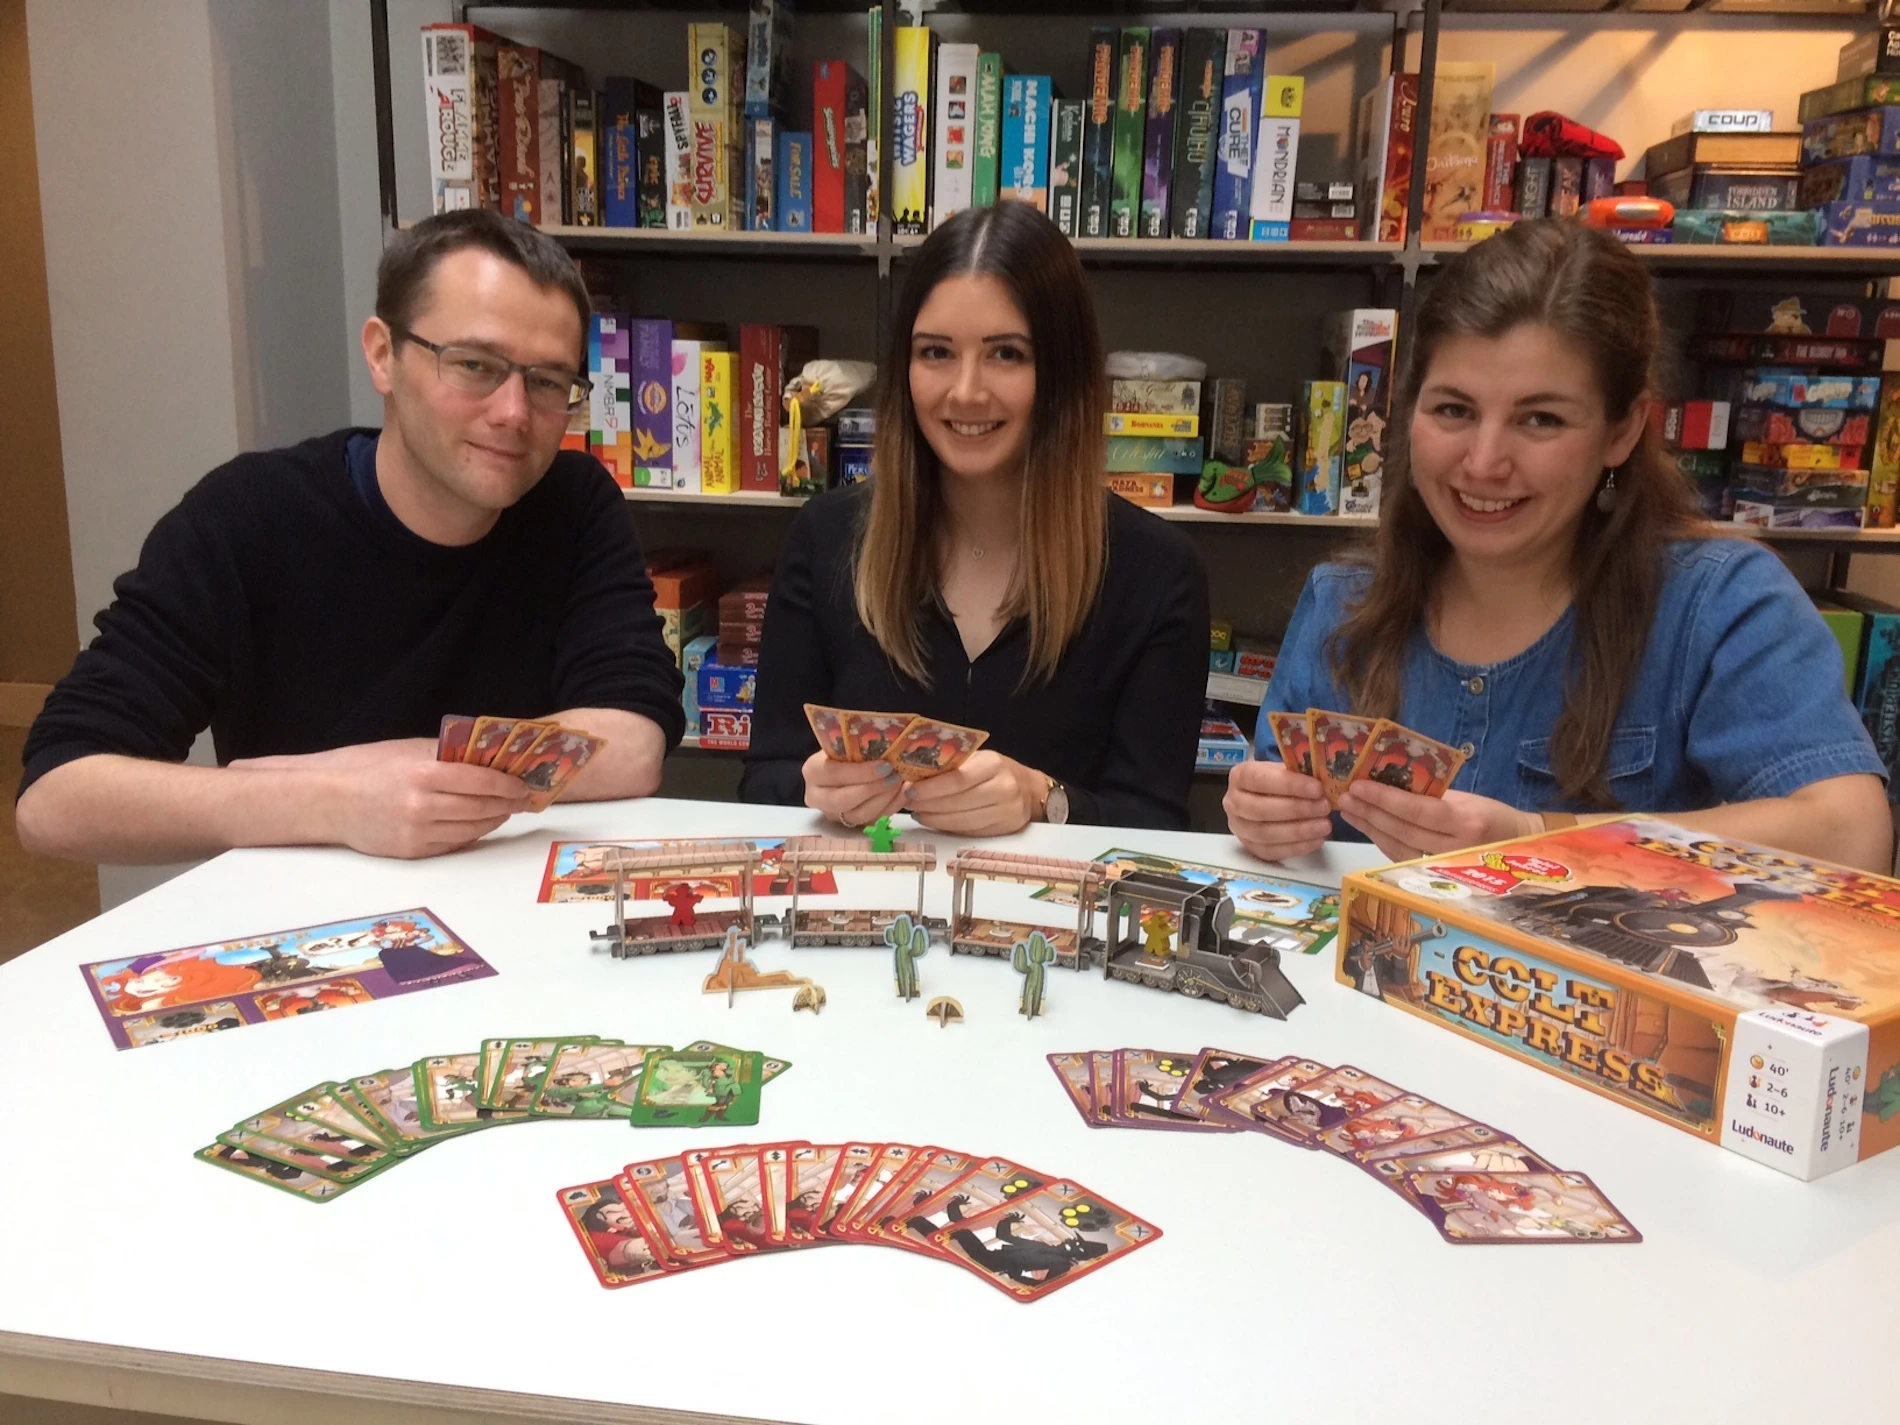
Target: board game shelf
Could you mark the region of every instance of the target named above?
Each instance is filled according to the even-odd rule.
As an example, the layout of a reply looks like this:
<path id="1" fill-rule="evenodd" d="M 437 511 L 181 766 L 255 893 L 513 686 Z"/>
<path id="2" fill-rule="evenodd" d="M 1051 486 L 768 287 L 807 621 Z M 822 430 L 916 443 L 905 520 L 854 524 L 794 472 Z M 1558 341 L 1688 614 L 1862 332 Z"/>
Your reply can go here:
<path id="1" fill-rule="evenodd" d="M 756 231 L 725 231 L 554 225 L 545 225 L 539 230 L 577 251 L 615 251 L 633 255 L 710 255 L 722 258 L 773 257 L 852 261 L 874 261 L 879 253 L 874 235 Z"/>
<path id="2" fill-rule="evenodd" d="M 1819 277 L 1900 275 L 1900 249 L 1886 249 L 1736 244 L 1636 244 L 1630 250 L 1644 263 L 1662 272 L 1693 271 L 1741 277 L 1755 273 L 1800 274 Z M 1421 248 L 1427 258 L 1449 257 L 1465 251 L 1471 244 L 1463 242 L 1427 242 Z"/>

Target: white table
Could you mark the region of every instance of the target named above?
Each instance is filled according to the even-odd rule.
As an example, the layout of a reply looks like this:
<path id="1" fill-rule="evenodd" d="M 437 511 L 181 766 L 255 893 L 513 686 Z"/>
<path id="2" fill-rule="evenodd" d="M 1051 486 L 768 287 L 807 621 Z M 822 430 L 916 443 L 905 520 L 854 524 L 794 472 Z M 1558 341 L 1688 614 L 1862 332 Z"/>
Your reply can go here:
<path id="1" fill-rule="evenodd" d="M 1900 1419 L 1891 1363 L 1900 1323 L 1900 1152 L 1803 1185 L 1336 985 L 1330 952 L 1285 965 L 1308 1002 L 1284 1023 L 1099 977 L 1051 971 L 1047 1018 L 1024 1022 L 1008 964 L 933 950 L 922 963 L 923 994 L 959 997 L 968 1022 L 942 1030 L 893 994 L 888 952 L 760 948 L 761 969 L 796 964 L 829 992 L 823 1017 L 792 1013 L 784 990 L 722 998 L 699 993 L 711 954 L 612 960 L 587 941 L 609 910 L 534 903 L 549 838 L 800 834 L 820 829 L 805 811 L 657 801 L 573 807 L 517 820 L 471 853 L 412 865 L 323 850 L 230 853 L 0 968 L 0 1391 L 235 1420 L 652 1420 L 691 1414 L 800 1422 L 1493 1420 L 1523 1418 L 1682 1422 Z M 688 1147 L 788 1138 L 901 1140 L 1004 1156 L 1077 1179 L 1164 1227 L 1164 1240 L 1027 1307 L 962 1271 L 903 1252 L 841 1246 L 758 1259 L 606 1293 L 597 1286 L 554 1200 L 554 1190 Z M 1207 1045 L 1357 1064 L 1515 1133 L 1559 1165 L 1590 1173 L 1648 1236 L 1636 1248 L 1453 1249 L 1393 1193 L 1338 1160 L 1262 1138 L 1087 1129 L 1042 1059 L 1050 1050 Z M 683 1044 L 703 1035 L 789 1057 L 796 1067 L 768 1089 L 757 1129 L 630 1131 L 623 1123 L 529 1123 L 442 1144 L 331 1204 L 314 1206 L 195 1162 L 190 1154 L 235 1120 L 311 1083 L 474 1047 L 484 1035 L 583 1033 Z M 327 1014 L 121 1053 L 112 1048 L 75 968 L 83 962 L 423 903 L 499 969 L 497 977 Z M 1011 845 L 1071 857 L 1123 846 L 1223 864 L 1248 864 L 1227 837 L 1038 827 Z M 1330 847 L 1303 872 L 1315 881 L 1368 861 L 1366 848 Z M 879 905 L 898 887 L 864 874 L 841 878 L 844 899 Z M 927 907 L 947 912 L 949 877 L 935 875 Z M 1017 891 L 982 889 L 998 914 Z"/>

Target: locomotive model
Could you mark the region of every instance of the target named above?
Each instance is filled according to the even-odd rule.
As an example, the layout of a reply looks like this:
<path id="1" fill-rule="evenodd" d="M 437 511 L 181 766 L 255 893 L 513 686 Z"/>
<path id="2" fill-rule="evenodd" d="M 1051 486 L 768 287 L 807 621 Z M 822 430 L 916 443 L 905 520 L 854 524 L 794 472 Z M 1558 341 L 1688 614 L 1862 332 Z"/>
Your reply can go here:
<path id="1" fill-rule="evenodd" d="M 1105 976 L 1228 1003 L 1236 1008 L 1283 1019 L 1304 1000 L 1281 971 L 1279 950 L 1269 942 L 1248 943 L 1230 937 L 1235 911 L 1234 903 L 1219 886 L 1156 871 L 1134 871 L 1109 883 Z"/>

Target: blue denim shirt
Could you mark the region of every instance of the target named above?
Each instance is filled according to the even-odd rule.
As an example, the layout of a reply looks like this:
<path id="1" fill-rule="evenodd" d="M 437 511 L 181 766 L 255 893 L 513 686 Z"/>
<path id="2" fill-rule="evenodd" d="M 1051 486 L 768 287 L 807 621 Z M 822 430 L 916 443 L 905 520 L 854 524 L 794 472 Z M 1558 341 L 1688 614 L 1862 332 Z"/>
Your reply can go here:
<path id="1" fill-rule="evenodd" d="M 1771 551 L 1746 539 L 1720 538 L 1672 544 L 1645 653 L 1613 731 L 1607 770 L 1610 790 L 1625 809 L 1666 813 L 1784 795 L 1819 780 L 1857 772 L 1885 776 L 1885 769 L 1844 690 L 1840 647 L 1790 572 Z M 1419 628 L 1405 659 L 1398 721 L 1468 754 L 1453 786 L 1527 810 L 1591 810 L 1563 798 L 1552 769 L 1549 740 L 1563 708 L 1575 613 L 1573 605 L 1544 636 L 1519 654 L 1491 665 L 1469 665 L 1445 657 Z M 1359 567 L 1329 563 L 1313 570 L 1292 617 L 1262 710 L 1303 712 L 1308 707 L 1353 710 L 1331 675 L 1327 643 L 1370 575 Z M 1278 749 L 1263 715 L 1256 740 L 1258 755 L 1278 761 Z"/>

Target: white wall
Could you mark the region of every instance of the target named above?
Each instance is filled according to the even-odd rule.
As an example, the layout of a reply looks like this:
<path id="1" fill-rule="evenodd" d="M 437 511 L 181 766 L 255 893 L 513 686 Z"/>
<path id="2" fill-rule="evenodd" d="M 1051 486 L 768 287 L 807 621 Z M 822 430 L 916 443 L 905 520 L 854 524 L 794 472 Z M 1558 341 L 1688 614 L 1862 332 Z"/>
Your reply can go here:
<path id="1" fill-rule="evenodd" d="M 113 0 L 27 0 L 28 44 L 78 623 L 75 648 L 90 638 L 93 614 L 110 600 L 113 578 L 134 564 L 147 531 L 192 483 L 242 449 L 287 444 L 344 424 L 351 418 L 339 170 L 329 0 L 177 0 L 133 6 Z M 101 867 L 102 899 L 108 906 L 163 877 L 161 871 Z M 374 144 L 368 155 L 369 213 L 375 212 Z M 209 761 L 203 738 L 192 760 Z"/>

